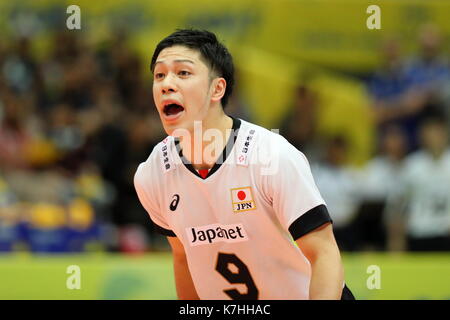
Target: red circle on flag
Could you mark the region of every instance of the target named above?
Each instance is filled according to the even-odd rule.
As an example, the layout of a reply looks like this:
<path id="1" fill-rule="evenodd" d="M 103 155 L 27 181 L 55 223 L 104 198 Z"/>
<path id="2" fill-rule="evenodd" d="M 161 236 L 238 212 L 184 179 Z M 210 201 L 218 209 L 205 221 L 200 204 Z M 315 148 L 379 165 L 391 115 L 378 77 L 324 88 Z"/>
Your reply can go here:
<path id="1" fill-rule="evenodd" d="M 240 201 L 241 199 L 241 201 L 244 200 L 246 197 L 246 193 L 243 191 L 239 191 L 237 195 Z"/>

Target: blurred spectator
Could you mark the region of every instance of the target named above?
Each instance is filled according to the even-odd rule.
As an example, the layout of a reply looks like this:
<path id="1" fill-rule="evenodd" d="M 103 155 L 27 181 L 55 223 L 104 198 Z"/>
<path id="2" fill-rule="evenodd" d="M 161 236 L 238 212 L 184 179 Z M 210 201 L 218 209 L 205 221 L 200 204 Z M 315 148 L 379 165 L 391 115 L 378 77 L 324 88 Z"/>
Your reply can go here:
<path id="1" fill-rule="evenodd" d="M 316 160 L 319 156 L 318 143 L 316 134 L 318 105 L 318 99 L 316 94 L 305 84 L 301 84 L 296 88 L 294 104 L 284 119 L 281 125 L 281 134 L 292 144 L 299 150 L 306 154 L 310 160 Z"/>
<path id="2" fill-rule="evenodd" d="M 47 134 L 50 140 L 62 154 L 67 154 L 81 147 L 84 141 L 78 125 L 76 122 L 76 113 L 69 105 L 61 104 L 54 107 L 49 114 L 49 123 L 47 127 L 48 132 Z"/>
<path id="3" fill-rule="evenodd" d="M 408 150 L 415 149 L 417 144 L 416 137 L 417 126 L 420 117 L 419 115 L 424 106 L 424 99 L 411 89 L 411 80 L 407 75 L 405 64 L 402 58 L 399 41 L 395 37 L 385 41 L 383 45 L 381 54 L 383 60 L 380 69 L 375 72 L 369 85 L 369 90 L 373 103 L 373 110 L 378 127 L 378 134 L 380 138 L 383 134 L 385 128 L 391 125 L 396 125 L 406 132 L 408 140 Z"/>
<path id="4" fill-rule="evenodd" d="M 31 252 L 40 253 L 60 253 L 69 251 L 69 244 L 68 231 L 66 227 L 67 219 L 64 207 L 55 203 L 41 202 L 36 202 L 30 205 L 28 216 L 26 217 L 25 228 L 25 238 Z"/>
<path id="5" fill-rule="evenodd" d="M 125 31 L 117 32 L 112 40 L 101 47 L 87 46 L 78 33 L 63 31 L 54 34 L 49 46 L 49 54 L 36 59 L 31 49 L 33 43 L 28 39 L 13 39 L 9 45 L 0 44 L 0 170 L 5 187 L 0 190 L 0 250 L 12 250 L 18 247 L 36 252 L 77 252 L 93 249 L 129 250 L 120 240 L 128 239 L 129 226 L 143 226 L 144 232 L 142 250 L 159 248 L 162 240 L 155 237 L 146 213 L 139 206 L 132 181 L 137 165 L 147 157 L 156 143 L 161 140 L 163 131 L 153 103 L 150 79 L 145 84 L 140 56 L 130 49 Z"/>
<path id="6" fill-rule="evenodd" d="M 5 55 L 3 63 L 0 69 L 3 78 L 7 87 L 15 94 L 24 98 L 39 100 L 42 92 L 42 80 L 38 64 L 32 56 L 31 49 L 31 44 L 29 38 L 20 38 L 15 43 L 15 45 L 11 51 Z"/>
<path id="7" fill-rule="evenodd" d="M 113 39 L 98 46 L 86 45 L 79 33 L 64 31 L 54 33 L 50 40 L 48 53 L 36 58 L 31 38 L 20 38 L 0 43 L 0 174 L 0 251 L 23 249 L 35 252 L 77 252 L 95 249 L 122 250 L 129 252 L 164 248 L 166 240 L 156 235 L 146 213 L 137 201 L 132 179 L 137 167 L 150 153 L 154 145 L 163 138 L 163 130 L 154 106 L 150 84 L 145 82 L 141 57 L 131 49 L 126 30 L 117 30 Z M 142 240 L 137 248 L 131 239 Z"/>
<path id="8" fill-rule="evenodd" d="M 426 119 L 421 127 L 421 149 L 407 157 L 401 177 L 401 186 L 397 193 L 392 194 L 388 211 L 390 215 L 391 222 L 390 226 L 391 250 L 402 250 L 406 248 L 412 251 L 437 251 L 450 250 L 450 150 L 448 146 L 448 131 L 445 120 L 441 117 L 435 116 Z"/>
<path id="9" fill-rule="evenodd" d="M 93 56 L 86 48 L 78 58 L 78 59 L 71 63 L 64 66 L 63 81 L 61 94 L 60 98 L 60 102 L 69 104 L 77 109 L 84 109 L 92 106 L 94 91 L 97 78 L 97 66 Z"/>
<path id="10" fill-rule="evenodd" d="M 15 239 L 9 246 L 13 246 L 17 241 L 23 244 L 21 248 L 40 253 L 55 252 L 79 252 L 94 249 L 103 249 L 107 244 L 102 233 L 102 226 L 108 221 L 100 214 L 108 209 L 111 201 L 111 194 L 99 175 L 91 169 L 84 169 L 78 177 L 74 177 L 58 170 L 42 170 L 38 171 L 22 170 L 8 171 L 3 180 L 4 192 L 0 191 L 0 198 L 6 199 L 0 205 L 0 225 L 3 231 L 8 231 L 6 238 Z M 5 242 L 5 233 L 1 237 Z M 8 249 L 4 242 L 4 250 Z"/>
<path id="11" fill-rule="evenodd" d="M 6 169 L 23 168 L 27 166 L 26 158 L 25 154 L 27 145 L 31 138 L 26 127 L 26 122 L 28 114 L 25 106 L 18 97 L 5 91 L 0 98 L 2 110 L 2 115 L 0 119 L 0 168 Z"/>
<path id="12" fill-rule="evenodd" d="M 419 30 L 418 40 L 420 48 L 420 52 L 418 56 L 410 60 L 406 67 L 406 75 L 413 90 L 423 105 L 424 111 L 424 116 L 431 113 L 438 112 L 449 117 L 450 99 L 450 67 L 448 57 L 441 52 L 443 44 L 443 39 L 439 29 L 434 24 L 425 24 Z"/>
<path id="13" fill-rule="evenodd" d="M 239 95 L 238 90 L 232 90 L 234 91 L 230 98 L 225 110 L 226 114 L 233 116 L 233 117 L 242 119 L 246 121 L 251 121 L 252 117 L 250 112 L 242 97 L 242 96 Z"/>
<path id="14" fill-rule="evenodd" d="M 252 122 L 252 116 L 248 106 L 241 92 L 242 87 L 239 83 L 240 74 L 239 70 L 235 70 L 235 78 L 233 90 L 232 94 L 229 98 L 229 101 L 226 107 L 225 111 L 228 115 L 248 121 Z"/>
<path id="15" fill-rule="evenodd" d="M 333 223 L 333 230 L 340 249 L 346 251 L 352 251 L 357 249 L 359 245 L 357 242 L 356 234 L 353 223 L 360 203 L 361 195 L 361 189 L 358 181 L 358 176 L 355 170 L 346 165 L 348 149 L 347 140 L 340 136 L 331 138 L 327 141 L 325 158 L 323 162 L 311 165 L 312 172 L 317 186 L 328 207 Z"/>
<path id="16" fill-rule="evenodd" d="M 145 115 L 136 115 L 129 117 L 127 126 L 129 128 L 127 138 L 126 171 L 124 184 L 120 194 L 119 212 L 127 212 L 120 217 L 118 222 L 124 228 L 121 232 L 121 247 L 126 248 L 129 244 L 122 243 L 129 240 L 128 235 L 132 235 L 145 232 L 145 236 L 140 236 L 136 238 L 148 241 L 147 246 L 153 250 L 159 250 L 167 246 L 167 242 L 164 237 L 154 230 L 154 226 L 149 222 L 147 213 L 143 208 L 140 203 L 135 201 L 136 194 L 133 181 L 135 171 L 141 162 L 148 157 L 156 144 L 164 138 L 160 120 L 158 115 L 153 112 L 150 112 Z M 137 230 L 139 225 L 145 228 Z"/>
<path id="17" fill-rule="evenodd" d="M 407 140 L 405 134 L 400 127 L 393 126 L 387 127 L 382 137 L 380 154 L 368 162 L 362 170 L 361 175 L 361 179 L 363 195 L 363 199 L 356 218 L 354 222 L 354 231 L 362 250 L 386 250 L 387 240 L 386 222 L 389 226 L 390 221 L 387 221 L 384 216 L 384 211 L 388 197 L 397 192 L 401 169 L 407 150 Z"/>
<path id="18" fill-rule="evenodd" d="M 147 69 L 143 68 L 141 60 L 138 54 L 132 51 L 128 41 L 128 35 L 126 30 L 120 29 L 114 33 L 113 39 L 104 43 L 97 53 L 97 59 L 101 72 L 102 79 L 114 79 L 114 90 L 118 95 L 118 99 L 124 107 L 138 113 L 147 112 L 154 109 L 153 99 L 152 96 L 151 83 L 146 84 L 143 80 L 144 78 L 142 71 Z M 150 77 L 146 79 L 150 82 Z M 147 77 L 151 75 L 146 74 Z"/>
<path id="19" fill-rule="evenodd" d="M 144 229 L 143 225 L 126 225 L 121 228 L 119 235 L 120 250 L 125 253 L 140 254 L 145 253 L 148 249 L 149 240 L 148 239 L 148 235 Z"/>
<path id="20" fill-rule="evenodd" d="M 16 249 L 18 244 L 22 241 L 21 225 L 19 207 L 17 202 L 18 200 L 16 196 L 9 187 L 4 179 L 0 175 L 0 252 L 10 252 Z"/>
<path id="21" fill-rule="evenodd" d="M 68 252 L 81 252 L 103 249 L 101 242 L 100 226 L 102 222 L 99 218 L 96 218 L 95 212 L 93 207 L 89 202 L 82 198 L 76 198 L 72 200 L 68 206 L 68 221 L 67 225 L 68 229 Z"/>
<path id="22" fill-rule="evenodd" d="M 109 182 L 114 188 L 116 194 L 121 194 L 124 188 L 126 176 L 125 170 L 127 165 L 126 160 L 128 149 L 126 137 L 126 133 L 122 127 L 113 121 L 109 121 L 107 115 L 97 108 L 96 110 L 87 111 L 80 114 L 81 121 L 84 122 L 83 127 L 86 140 L 82 150 L 82 158 L 95 164 L 98 168 L 102 178 Z M 121 197 L 115 197 L 112 204 L 111 221 L 115 223 L 120 223 L 121 219 L 129 213 L 120 209 Z"/>
<path id="23" fill-rule="evenodd" d="M 436 27 L 432 25 L 425 25 L 419 31 L 419 37 L 420 55 L 408 61 L 401 56 L 400 47 L 398 39 L 392 38 L 384 43 L 382 54 L 384 62 L 380 69 L 376 71 L 369 86 L 369 90 L 373 100 L 373 111 L 381 134 L 388 125 L 393 124 L 401 127 L 407 134 L 409 151 L 417 150 L 418 144 L 418 127 L 421 120 L 436 111 L 443 112 L 448 115 L 450 91 L 450 71 L 447 58 L 440 53 L 442 41 L 440 34 Z"/>

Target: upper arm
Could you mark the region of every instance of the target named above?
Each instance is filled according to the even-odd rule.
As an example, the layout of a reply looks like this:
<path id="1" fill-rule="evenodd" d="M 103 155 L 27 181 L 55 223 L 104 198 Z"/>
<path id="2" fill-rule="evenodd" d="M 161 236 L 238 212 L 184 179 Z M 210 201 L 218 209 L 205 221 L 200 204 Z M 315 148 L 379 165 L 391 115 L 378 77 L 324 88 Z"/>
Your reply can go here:
<path id="1" fill-rule="evenodd" d="M 184 247 L 181 241 L 176 237 L 172 237 L 168 236 L 167 239 L 171 247 L 172 251 L 175 256 L 185 256 L 185 252 Z"/>
<path id="2" fill-rule="evenodd" d="M 336 242 L 333 232 L 331 223 L 326 223 L 296 240 L 296 242 L 302 251 L 309 261 L 313 262 L 318 256 L 323 254 L 326 255 L 332 254 L 340 256 L 339 249 Z"/>
<path id="3" fill-rule="evenodd" d="M 156 169 L 146 162 L 139 165 L 134 177 L 134 184 L 137 195 L 140 202 L 148 214 L 157 231 L 161 234 L 167 236 L 175 237 L 176 235 L 171 229 L 167 220 L 160 206 L 155 184 L 157 184 L 157 175 L 154 171 Z"/>
<path id="4" fill-rule="evenodd" d="M 283 227 L 290 233 L 295 241 L 299 238 L 321 226 L 331 221 L 328 211 L 316 185 L 313 178 L 309 164 L 305 156 L 286 141 L 279 142 L 280 148 L 278 152 L 273 152 L 273 157 L 278 157 L 278 169 L 276 173 L 268 177 L 268 184 L 267 193 L 277 217 Z"/>

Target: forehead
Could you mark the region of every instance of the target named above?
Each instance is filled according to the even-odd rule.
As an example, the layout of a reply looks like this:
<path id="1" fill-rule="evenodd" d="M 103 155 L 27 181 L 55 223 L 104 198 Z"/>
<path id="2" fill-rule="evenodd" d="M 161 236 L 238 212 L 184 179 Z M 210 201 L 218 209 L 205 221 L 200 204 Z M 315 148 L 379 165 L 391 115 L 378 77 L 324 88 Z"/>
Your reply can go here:
<path id="1" fill-rule="evenodd" d="M 160 52 L 157 58 L 155 64 L 155 68 L 159 64 L 169 64 L 175 62 L 182 62 L 191 63 L 196 66 L 200 66 L 207 67 L 203 60 L 198 50 L 193 49 L 183 46 L 179 45 L 175 45 L 164 49 Z"/>

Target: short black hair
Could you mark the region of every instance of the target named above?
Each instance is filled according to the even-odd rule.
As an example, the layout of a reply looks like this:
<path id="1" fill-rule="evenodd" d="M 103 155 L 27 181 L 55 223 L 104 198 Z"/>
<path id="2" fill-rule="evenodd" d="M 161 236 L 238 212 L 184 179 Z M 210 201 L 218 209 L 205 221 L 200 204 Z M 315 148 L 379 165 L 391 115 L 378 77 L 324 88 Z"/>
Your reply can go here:
<path id="1" fill-rule="evenodd" d="M 151 62 L 151 70 L 153 73 L 156 60 L 161 51 L 171 46 L 179 45 L 194 49 L 199 51 L 202 57 L 212 72 L 214 72 L 219 76 L 224 78 L 226 82 L 226 87 L 224 95 L 221 100 L 222 106 L 223 108 L 227 105 L 229 97 L 231 96 L 234 84 L 234 67 L 232 57 L 227 48 L 221 43 L 219 41 L 214 33 L 205 30 L 185 29 L 179 29 L 160 41 L 155 50 Z"/>

